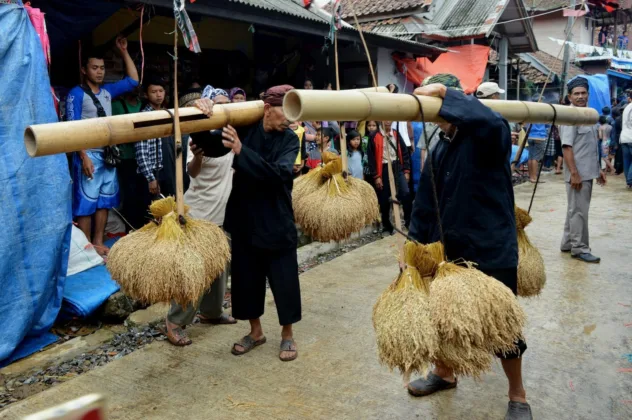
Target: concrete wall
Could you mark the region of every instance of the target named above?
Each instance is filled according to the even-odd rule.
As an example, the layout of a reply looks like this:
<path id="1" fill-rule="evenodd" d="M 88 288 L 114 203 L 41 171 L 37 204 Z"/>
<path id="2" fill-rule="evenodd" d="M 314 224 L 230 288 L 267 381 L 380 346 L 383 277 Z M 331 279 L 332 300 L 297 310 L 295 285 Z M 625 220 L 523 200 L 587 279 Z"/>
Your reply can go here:
<path id="1" fill-rule="evenodd" d="M 534 19 L 533 25 L 533 29 L 539 49 L 555 57 L 560 53 L 561 46 L 548 38 L 551 37 L 558 39 L 566 39 L 565 30 L 568 18 L 564 17 L 562 11 L 542 16 Z M 584 17 L 576 19 L 573 29 L 573 35 L 570 41 L 577 43 L 592 45 L 592 33 L 590 23 L 586 29 L 586 21 Z"/>
<path id="2" fill-rule="evenodd" d="M 414 89 L 414 85 L 403 76 L 397 69 L 391 54 L 395 51 L 384 48 L 378 48 L 377 53 L 377 77 L 379 86 L 384 86 L 391 83 L 396 83 L 399 87 L 401 92 L 405 91 L 411 93 Z"/>

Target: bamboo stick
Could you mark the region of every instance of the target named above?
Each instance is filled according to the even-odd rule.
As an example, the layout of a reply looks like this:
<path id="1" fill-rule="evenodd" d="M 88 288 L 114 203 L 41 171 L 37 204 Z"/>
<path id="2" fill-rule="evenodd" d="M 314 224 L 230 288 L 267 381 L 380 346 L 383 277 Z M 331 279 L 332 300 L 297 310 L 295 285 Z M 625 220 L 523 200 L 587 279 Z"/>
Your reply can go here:
<path id="1" fill-rule="evenodd" d="M 343 121 L 338 121 L 340 128 L 341 132 L 340 141 L 340 150 L 342 162 L 342 166 L 343 176 L 347 177 L 348 171 L 348 159 L 346 139 L 346 134 Z M 338 32 L 336 31 L 334 35 L 335 66 L 336 84 L 336 91 L 340 91 L 339 65 L 338 56 Z"/>
<path id="2" fill-rule="evenodd" d="M 165 111 L 153 111 L 107 117 L 73 121 L 33 125 L 26 128 L 24 136 L 25 146 L 29 155 L 33 157 L 50 155 L 60 153 L 68 153 L 87 149 L 134 142 L 155 138 L 165 137 L 174 135 L 172 117 Z M 264 105 L 260 100 L 240 103 L 213 106 L 213 115 L 210 119 L 195 107 L 179 108 L 181 132 L 186 134 L 222 128 L 227 125 L 238 126 L 253 124 L 263 118 Z M 387 92 L 386 87 L 379 87 L 378 92 Z M 360 90 L 368 90 L 374 92 L 374 87 Z M 170 111 L 175 115 L 175 109 Z"/>
<path id="3" fill-rule="evenodd" d="M 375 120 L 382 121 L 421 121 L 418 101 L 410 95 L 352 91 L 339 91 L 292 90 L 285 95 L 283 106 L 286 117 L 291 120 L 334 120 L 357 121 Z M 561 125 L 593 125 L 597 123 L 599 115 L 596 110 L 587 107 L 583 108 L 532 102 L 499 100 L 481 100 L 486 106 L 499 113 L 509 122 L 534 123 L 551 123 L 554 117 L 553 106 L 557 113 L 557 123 Z M 419 96 L 423 105 L 426 122 L 446 122 L 438 115 L 443 102 L 440 98 Z"/>

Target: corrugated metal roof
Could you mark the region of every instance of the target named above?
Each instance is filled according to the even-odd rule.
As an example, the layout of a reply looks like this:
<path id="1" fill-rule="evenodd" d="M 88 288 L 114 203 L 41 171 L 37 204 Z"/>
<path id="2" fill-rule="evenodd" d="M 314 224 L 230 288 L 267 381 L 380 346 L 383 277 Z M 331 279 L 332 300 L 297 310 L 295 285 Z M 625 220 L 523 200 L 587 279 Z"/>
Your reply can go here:
<path id="1" fill-rule="evenodd" d="M 487 36 L 496 24 L 503 12 L 509 0 L 445 0 L 443 4 L 433 18 L 431 23 L 427 24 L 424 31 L 424 35 L 435 35 L 448 38 L 474 37 L 483 35 Z"/>
<path id="2" fill-rule="evenodd" d="M 395 12 L 422 7 L 432 4 L 432 0 L 347 0 L 342 2 L 342 18 L 349 18 L 353 16 L 352 11 L 353 9 L 358 17 Z M 327 5 L 327 10 L 331 12 L 331 4 Z"/>
<path id="3" fill-rule="evenodd" d="M 319 15 L 304 7 L 302 0 L 230 0 L 231 2 L 244 4 L 250 6 L 293 16 L 314 21 L 322 22 L 328 24 L 329 22 Z"/>

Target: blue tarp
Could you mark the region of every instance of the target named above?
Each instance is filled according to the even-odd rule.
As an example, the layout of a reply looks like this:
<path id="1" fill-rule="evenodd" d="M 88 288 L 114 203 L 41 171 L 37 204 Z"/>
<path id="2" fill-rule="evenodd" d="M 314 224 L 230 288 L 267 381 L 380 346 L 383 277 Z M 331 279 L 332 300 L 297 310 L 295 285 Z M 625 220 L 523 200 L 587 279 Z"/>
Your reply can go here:
<path id="1" fill-rule="evenodd" d="M 100 265 L 87 270 L 67 277 L 63 293 L 63 301 L 59 318 L 66 319 L 78 317 L 85 318 L 93 314 L 109 297 L 120 289 L 119 285 L 113 280 L 105 265 Z M 119 237 L 106 241 L 105 245 L 111 248 Z"/>
<path id="2" fill-rule="evenodd" d="M 608 77 L 604 74 L 603 74 L 589 76 L 581 75 L 575 77 L 581 77 L 587 79 L 589 86 L 589 95 L 588 106 L 595 109 L 601 116 L 603 107 L 611 107 L 610 92 Z"/>
<path id="3" fill-rule="evenodd" d="M 2 206 L 0 217 L 4 240 L 0 242 L 0 277 L 2 284 L 0 299 L 0 324 L 3 328 L 0 343 L 0 365 L 18 357 L 24 357 L 42 348 L 54 339 L 48 333 L 60 309 L 66 272 L 71 231 L 70 178 L 65 154 L 32 159 L 27 155 L 23 140 L 24 129 L 31 124 L 57 122 L 45 60 L 38 36 L 31 24 L 25 9 L 18 4 L 0 5 L 0 202 Z"/>

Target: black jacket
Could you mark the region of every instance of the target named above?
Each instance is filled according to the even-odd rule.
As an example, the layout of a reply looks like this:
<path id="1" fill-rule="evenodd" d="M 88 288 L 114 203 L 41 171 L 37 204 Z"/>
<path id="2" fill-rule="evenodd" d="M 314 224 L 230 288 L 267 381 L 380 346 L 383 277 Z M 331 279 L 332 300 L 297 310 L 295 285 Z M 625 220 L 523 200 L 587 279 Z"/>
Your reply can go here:
<path id="1" fill-rule="evenodd" d="M 511 137 L 508 123 L 497 113 L 485 106 L 476 98 L 448 88 L 439 116 L 457 127 L 458 131 L 453 141 L 442 139 L 427 158 L 433 161 L 442 225 L 445 236 L 446 252 L 449 260 L 463 259 L 476 263 L 481 270 L 490 270 L 518 267 L 518 254 L 514 207 L 514 198 L 509 160 L 511 149 Z M 409 235 L 423 243 L 430 243 L 440 240 L 432 190 L 430 167 L 428 160 L 423 170 L 413 209 Z"/>
<path id="2" fill-rule="evenodd" d="M 237 129 L 242 145 L 241 153 L 234 158 L 233 168 L 235 169 L 232 191 L 227 204 L 224 228 L 232 235 L 232 239 L 248 241 L 250 245 L 260 248 L 275 250 L 297 247 L 297 234 L 292 207 L 293 167 L 299 151 L 299 140 L 295 133 L 289 129 L 279 132 L 266 133 L 263 129 L 263 122 Z M 192 134 L 194 144 L 202 146 L 205 156 L 217 157 L 227 153 L 228 149 L 224 148 L 221 141 L 221 130 L 210 132 Z"/>

